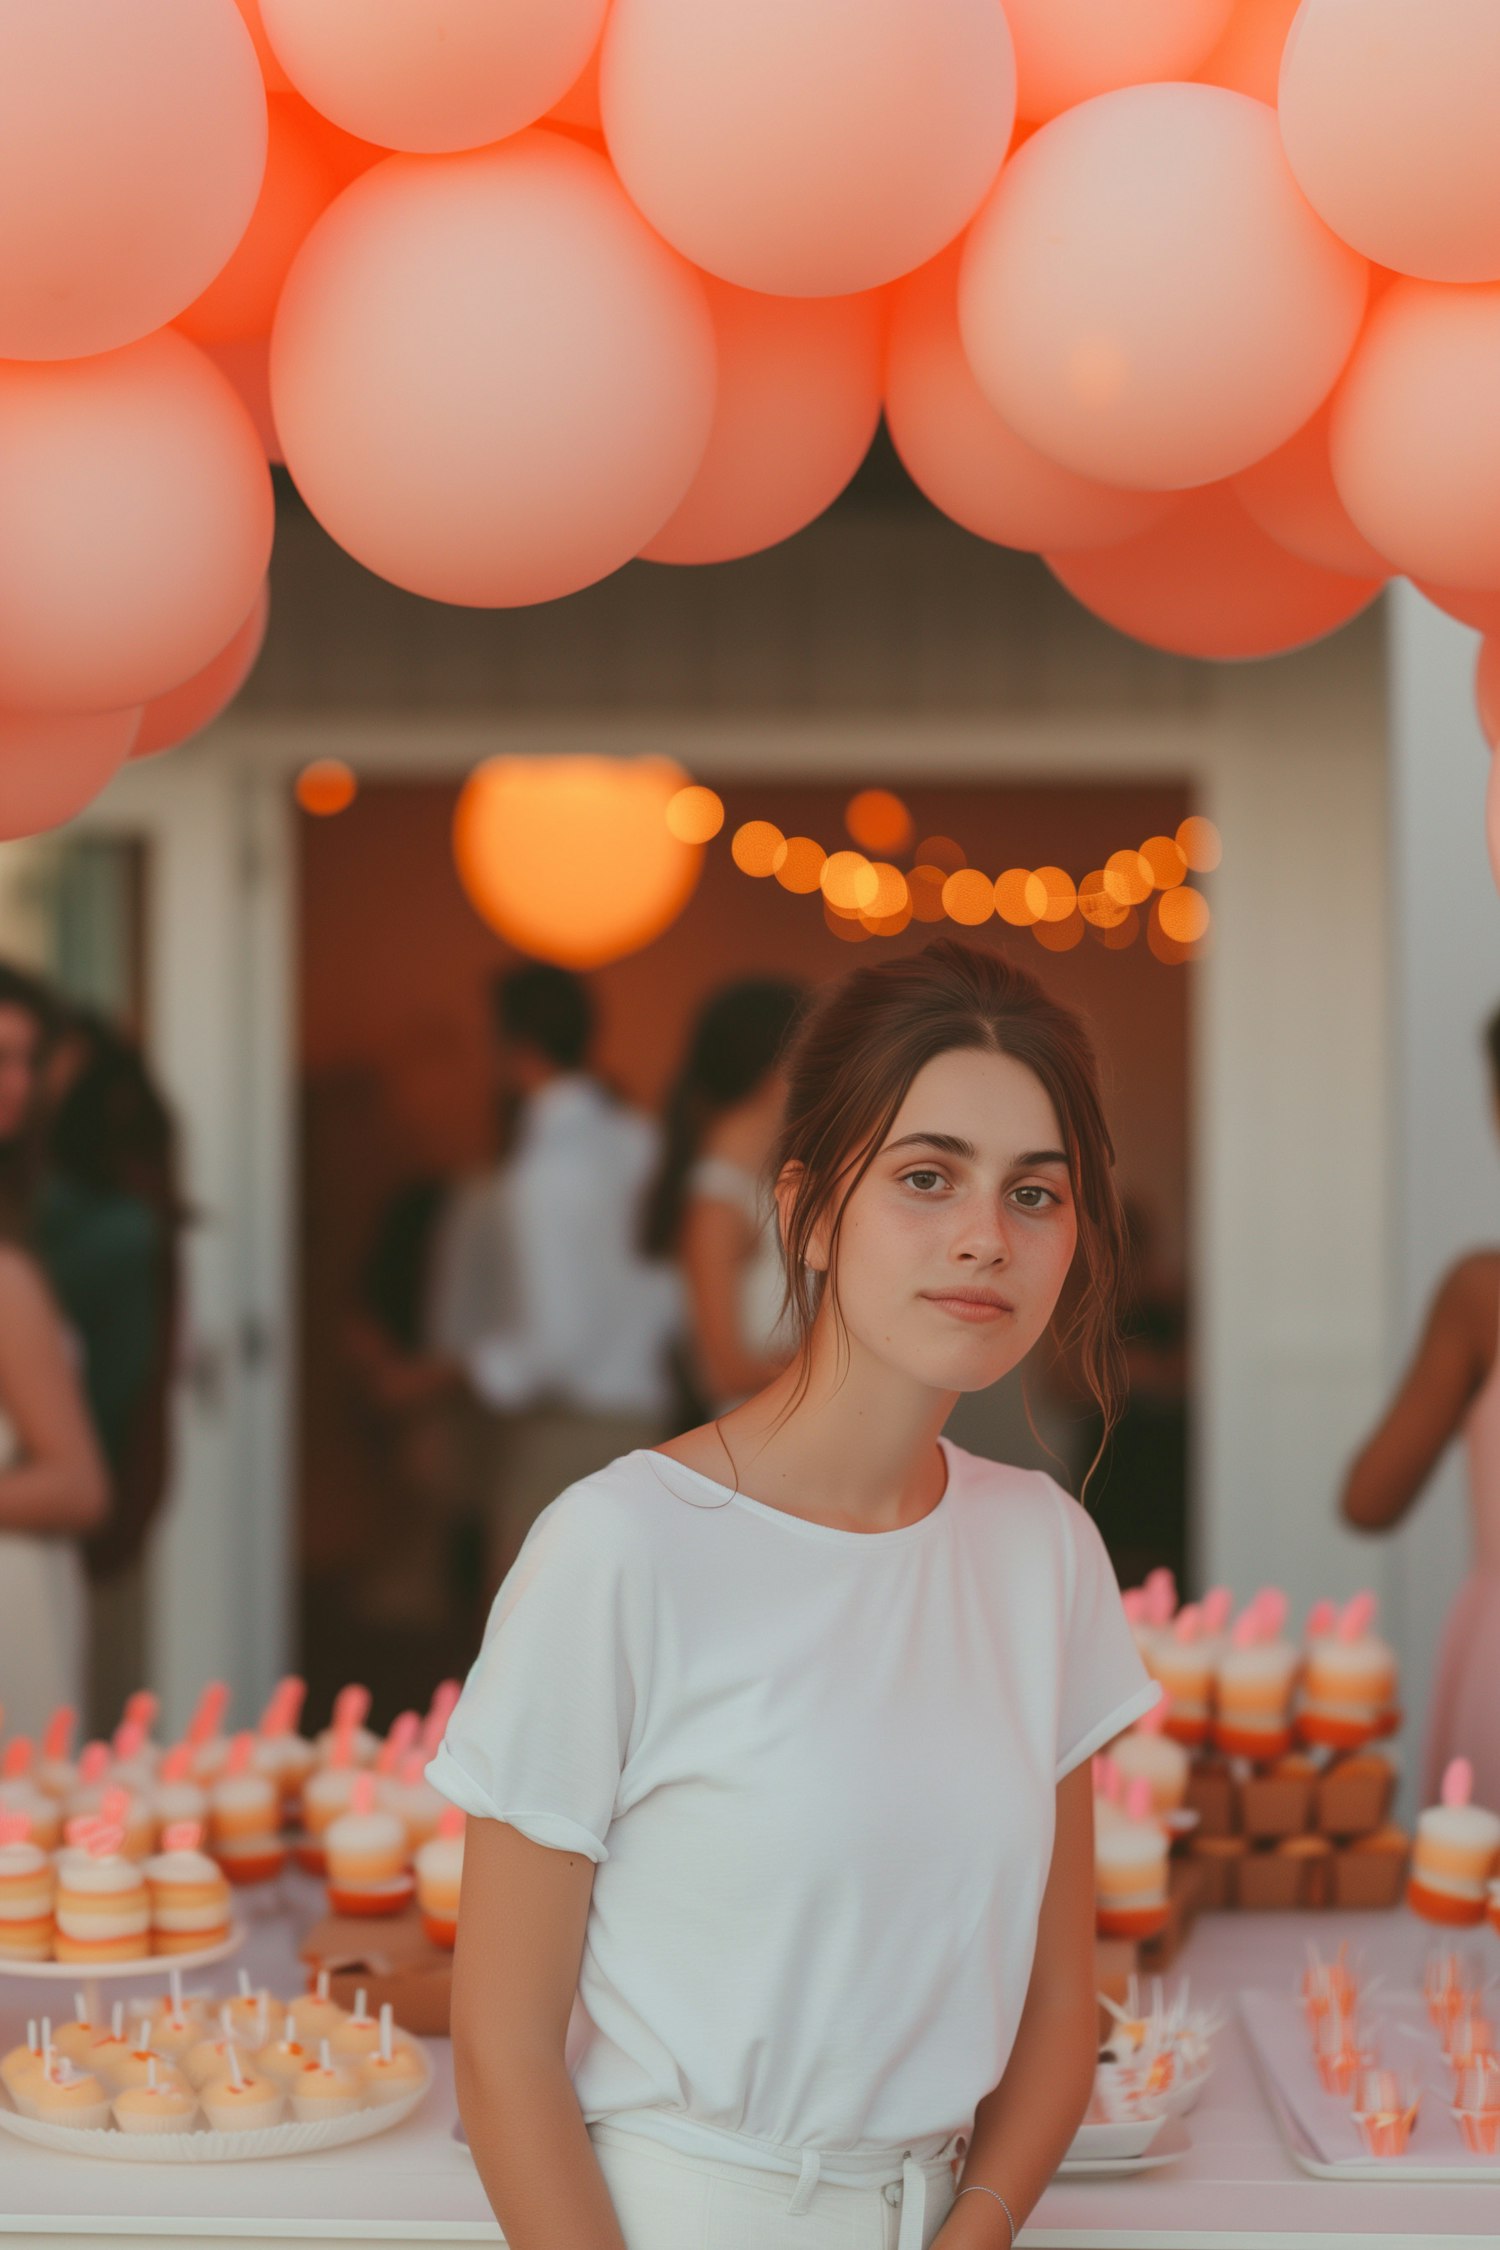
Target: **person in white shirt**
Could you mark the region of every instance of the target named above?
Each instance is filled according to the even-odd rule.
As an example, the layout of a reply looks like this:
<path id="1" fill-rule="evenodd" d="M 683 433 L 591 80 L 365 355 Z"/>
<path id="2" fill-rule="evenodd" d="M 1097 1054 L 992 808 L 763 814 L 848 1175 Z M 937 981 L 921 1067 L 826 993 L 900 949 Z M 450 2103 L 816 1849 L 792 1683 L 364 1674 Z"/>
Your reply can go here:
<path id="1" fill-rule="evenodd" d="M 645 1259 L 638 1247 L 642 1196 L 658 1159 L 658 1133 L 652 1121 L 620 1101 L 586 1069 L 595 1031 L 592 1001 L 583 980 L 561 967 L 529 963 L 497 977 L 493 1002 L 502 1068 L 519 1102 L 512 1147 L 491 1181 L 492 1238 L 508 1272 L 497 1280 L 508 1316 L 468 1346 L 463 1361 L 476 1396 L 502 1419 L 488 1510 L 488 1579 L 491 1593 L 505 1577 L 539 1511 L 565 1487 L 633 1448 L 654 1444 L 669 1429 L 674 1399 L 669 1355 L 682 1319 L 680 1284 L 668 1263 Z"/>
<path id="2" fill-rule="evenodd" d="M 1091 1755 L 1157 1702 L 1092 1519 L 1049 1478 L 968 1456 L 939 1434 L 956 1399 L 1009 1373 L 1049 1328 L 1075 1263 L 1077 1342 L 1107 1429 L 1118 1404 L 1117 1300 L 1124 1235 L 1093 1056 L 1079 1022 L 1001 955 L 949 940 L 855 971 L 815 1001 L 787 1059 L 788 1102 L 773 1172 L 798 1334 L 792 1366 L 721 1421 L 627 1456 L 562 1493 L 539 1516 L 501 1595 L 429 1776 L 469 1816 L 452 2004 L 458 2098 L 475 2160 L 510 2250 L 758 2250 L 761 2244 L 1007 2250 L 1075 2132 L 1092 2092 L 1096 2046 Z"/>

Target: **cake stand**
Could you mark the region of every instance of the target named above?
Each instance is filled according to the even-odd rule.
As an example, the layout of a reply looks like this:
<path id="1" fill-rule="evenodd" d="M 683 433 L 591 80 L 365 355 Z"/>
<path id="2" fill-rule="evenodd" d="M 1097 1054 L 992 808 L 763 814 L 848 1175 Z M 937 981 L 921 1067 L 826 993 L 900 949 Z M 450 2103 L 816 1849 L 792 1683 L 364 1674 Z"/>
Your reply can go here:
<path id="1" fill-rule="evenodd" d="M 61 1985 L 84 1994 L 87 2017 L 92 2021 L 101 2020 L 100 1985 L 126 1979 L 168 1981 L 172 1972 L 189 1973 L 231 1959 L 245 1945 L 247 1932 L 238 1919 L 231 1922 L 227 1936 L 214 1945 L 177 1954 L 145 1954 L 131 1960 L 85 1964 L 68 1962 L 0 1960 L 0 1987 L 11 1981 Z"/>

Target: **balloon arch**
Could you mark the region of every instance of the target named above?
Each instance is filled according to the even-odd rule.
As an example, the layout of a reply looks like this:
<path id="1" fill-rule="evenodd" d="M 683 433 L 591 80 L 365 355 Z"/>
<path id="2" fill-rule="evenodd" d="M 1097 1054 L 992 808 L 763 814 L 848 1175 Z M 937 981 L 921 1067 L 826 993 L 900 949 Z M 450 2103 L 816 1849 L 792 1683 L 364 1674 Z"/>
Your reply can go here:
<path id="1" fill-rule="evenodd" d="M 0 0 L 0 832 L 18 836 L 70 817 L 127 757 L 168 749 L 221 710 L 248 674 L 263 634 L 273 511 L 268 459 L 282 459 L 313 514 L 350 555 L 397 585 L 445 603 L 500 607 L 558 599 L 639 557 L 705 564 L 761 550 L 807 525 L 854 475 L 882 413 L 909 474 L 938 507 L 983 538 L 1037 552 L 1081 604 L 1146 643 L 1208 659 L 1273 655 L 1337 628 L 1401 573 L 1469 624 L 1500 633 L 1500 17 L 1494 0 L 725 0 L 51 0 Z M 1500 659 L 1487 650 L 1481 686 L 1487 729 L 1500 726 Z"/>

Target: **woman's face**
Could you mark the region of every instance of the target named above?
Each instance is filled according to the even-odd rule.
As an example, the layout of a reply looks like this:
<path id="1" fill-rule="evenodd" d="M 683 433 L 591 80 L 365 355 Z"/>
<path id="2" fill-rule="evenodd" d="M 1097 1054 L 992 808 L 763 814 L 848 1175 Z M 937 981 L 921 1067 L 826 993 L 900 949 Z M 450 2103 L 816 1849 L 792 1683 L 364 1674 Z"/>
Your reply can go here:
<path id="1" fill-rule="evenodd" d="M 1076 1214 L 1059 1124 L 1050 1098 L 1029 1068 L 1007 1056 L 963 1049 L 938 1056 L 917 1074 L 879 1152 L 845 1204 L 837 1252 L 837 1300 L 852 1343 L 888 1366 L 937 1390 L 964 1392 L 986 1388 L 1018 1364 L 1048 1325 L 1073 1258 L 1077 1235 Z M 821 1264 L 826 1252 L 815 1243 L 811 1262 Z"/>

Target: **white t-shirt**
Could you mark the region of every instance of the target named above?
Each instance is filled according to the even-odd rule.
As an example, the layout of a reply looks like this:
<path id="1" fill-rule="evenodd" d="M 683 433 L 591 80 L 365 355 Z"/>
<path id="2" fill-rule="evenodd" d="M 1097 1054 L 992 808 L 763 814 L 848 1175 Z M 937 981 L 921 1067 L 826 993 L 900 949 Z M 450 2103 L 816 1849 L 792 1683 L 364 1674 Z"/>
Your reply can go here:
<path id="1" fill-rule="evenodd" d="M 570 2068 L 585 2119 L 649 2108 L 691 2146 L 693 2122 L 792 2147 L 872 2151 L 970 2127 L 976 2103 L 1003 2075 L 1027 1989 L 1054 1830 L 1055 1782 L 1159 1699 L 1130 1635 L 1107 1554 L 1090 1517 L 1048 1477 L 972 1457 L 944 1440 L 949 1480 L 939 1506 L 913 1525 L 870 1535 L 810 1523 L 724 1487 L 654 1451 L 637 1450 L 568 1489 L 539 1515 L 495 1600 L 482 1647 L 428 1774 L 468 1814 L 505 1820 L 535 1841 L 597 1861 L 578 1992 L 588 2035 Z"/>

